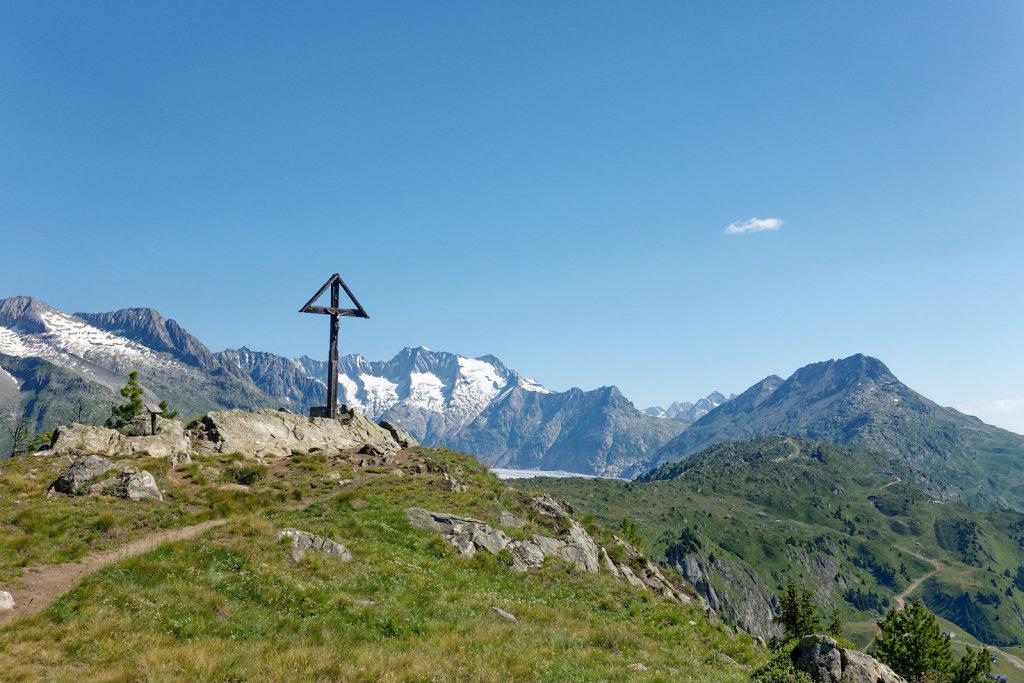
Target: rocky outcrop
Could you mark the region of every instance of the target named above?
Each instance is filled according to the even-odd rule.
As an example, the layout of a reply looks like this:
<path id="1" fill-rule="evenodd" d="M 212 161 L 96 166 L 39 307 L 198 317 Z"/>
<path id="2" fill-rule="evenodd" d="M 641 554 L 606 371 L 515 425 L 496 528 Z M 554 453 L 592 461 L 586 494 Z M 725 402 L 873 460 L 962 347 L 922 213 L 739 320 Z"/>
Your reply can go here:
<path id="1" fill-rule="evenodd" d="M 50 448 L 39 453 L 39 455 L 51 454 L 58 455 L 83 452 L 103 455 L 107 457 L 149 455 L 157 457 L 168 457 L 180 453 L 188 453 L 191 449 L 191 443 L 185 435 L 182 423 L 176 420 L 162 420 L 158 420 L 158 431 L 156 435 L 144 436 L 127 436 L 115 430 L 75 423 L 57 428 L 54 433 Z"/>
<path id="2" fill-rule="evenodd" d="M 389 432 L 401 448 L 411 448 L 419 445 L 419 442 L 407 431 L 387 421 L 380 421 L 379 426 Z"/>
<path id="3" fill-rule="evenodd" d="M 691 596 L 676 588 L 657 567 L 634 548 L 620 539 L 615 540 L 628 560 L 617 566 L 605 548 L 599 547 L 591 536 L 565 509 L 563 505 L 548 496 L 540 496 L 532 500 L 534 510 L 539 514 L 559 520 L 559 525 L 568 529 L 558 538 L 533 533 L 530 540 L 512 539 L 502 531 L 480 520 L 446 513 L 435 512 L 416 507 L 406 509 L 404 513 L 412 526 L 438 533 L 455 548 L 459 555 L 469 558 L 481 551 L 497 555 L 505 551 L 511 554 L 511 569 L 520 573 L 542 566 L 547 557 L 558 558 L 587 573 L 598 573 L 602 570 L 637 587 L 677 601 L 691 602 Z M 525 521 L 506 511 L 499 517 L 499 523 L 506 526 L 525 525 Z"/>
<path id="4" fill-rule="evenodd" d="M 291 540 L 291 557 L 293 561 L 297 562 L 303 558 L 307 552 L 317 552 L 336 557 L 342 561 L 352 561 L 351 552 L 342 545 L 331 539 L 326 538 L 304 531 L 293 528 L 285 528 L 277 531 L 276 538 L 280 540 L 286 538 Z"/>
<path id="5" fill-rule="evenodd" d="M 705 551 L 685 555 L 674 566 L 680 576 L 690 583 L 714 611 L 727 617 L 731 621 L 740 625 L 747 633 L 766 642 L 782 633 L 772 618 L 779 608 L 777 597 L 771 587 L 767 586 L 752 568 L 717 557 L 712 560 Z"/>
<path id="6" fill-rule="evenodd" d="M 189 432 L 197 452 L 208 454 L 237 452 L 250 457 L 315 453 L 333 453 L 359 449 L 370 444 L 385 454 L 397 452 L 401 447 L 391 432 L 371 422 L 354 410 L 341 413 L 338 418 L 308 418 L 285 411 L 264 410 L 253 412 L 238 410 L 210 412 L 189 426 Z"/>
<path id="7" fill-rule="evenodd" d="M 94 494 L 104 494 L 135 501 L 152 500 L 162 500 L 162 495 L 152 474 L 128 464 L 114 463 L 95 455 L 91 455 L 73 462 L 50 486 L 51 495 L 54 492 L 75 495 L 87 493 Z M 112 472 L 113 476 L 99 480 Z"/>
<path id="8" fill-rule="evenodd" d="M 887 666 L 864 653 L 844 648 L 838 644 L 836 640 L 826 635 L 815 634 L 803 637 L 794 648 L 790 655 L 796 669 L 809 674 L 814 683 L 906 683 L 905 679 L 895 673 Z"/>
<path id="9" fill-rule="evenodd" d="M 54 491 L 71 495 L 76 495 L 84 492 L 87 484 L 118 468 L 111 462 L 98 456 L 91 455 L 72 463 L 70 467 L 60 474 L 50 487 Z"/>

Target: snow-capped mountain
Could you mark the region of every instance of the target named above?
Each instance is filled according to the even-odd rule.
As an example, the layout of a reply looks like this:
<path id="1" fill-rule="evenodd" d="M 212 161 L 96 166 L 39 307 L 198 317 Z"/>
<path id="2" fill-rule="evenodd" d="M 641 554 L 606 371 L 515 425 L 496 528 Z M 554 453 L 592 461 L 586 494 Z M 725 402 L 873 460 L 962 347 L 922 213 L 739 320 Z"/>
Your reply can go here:
<path id="1" fill-rule="evenodd" d="M 214 353 L 177 324 L 151 309 L 136 308 L 104 313 L 64 313 L 30 297 L 0 299 L 0 409 L 19 413 L 28 406 L 38 432 L 80 415 L 100 423 L 132 370 L 137 370 L 148 401 L 166 400 L 186 418 L 219 408 L 281 407 L 301 413 L 326 401 L 326 362 L 306 358 L 292 359 L 243 347 Z M 473 358 L 418 347 L 404 349 L 389 361 L 369 361 L 357 354 L 339 358 L 339 399 L 375 420 L 386 419 L 404 427 L 426 445 L 444 445 L 473 453 L 483 461 L 511 467 L 536 467 L 615 475 L 649 455 L 685 428 L 685 422 L 651 417 L 640 412 L 613 387 L 589 391 L 552 392 L 489 356 Z"/>
<path id="2" fill-rule="evenodd" d="M 659 406 L 654 406 L 644 409 L 645 413 L 655 417 L 682 420 L 693 422 L 699 419 L 711 411 L 735 397 L 735 393 L 728 397 L 716 391 L 694 403 L 686 402 L 674 402 L 666 409 Z"/>
<path id="3" fill-rule="evenodd" d="M 446 352 L 434 352 L 424 347 L 404 348 L 390 361 L 371 362 L 358 355 L 344 356 L 339 361 L 339 401 L 350 405 L 374 420 L 386 419 L 401 425 L 420 440 L 443 442 L 470 423 L 501 395 L 516 387 L 529 392 L 551 393 L 534 380 L 522 377 L 492 356 L 469 358 Z M 311 377 L 321 378 L 326 376 L 326 363 L 304 357 L 298 360 Z"/>

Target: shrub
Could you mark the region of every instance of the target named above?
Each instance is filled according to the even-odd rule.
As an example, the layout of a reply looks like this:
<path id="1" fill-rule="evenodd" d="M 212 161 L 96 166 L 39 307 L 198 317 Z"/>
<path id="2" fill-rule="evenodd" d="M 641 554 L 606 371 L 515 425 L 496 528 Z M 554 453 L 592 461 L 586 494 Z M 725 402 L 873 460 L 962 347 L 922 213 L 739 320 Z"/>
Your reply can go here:
<path id="1" fill-rule="evenodd" d="M 243 485 L 249 486 L 264 478 L 268 470 L 267 466 L 253 463 L 254 464 L 233 464 L 225 470 L 225 477 Z"/>

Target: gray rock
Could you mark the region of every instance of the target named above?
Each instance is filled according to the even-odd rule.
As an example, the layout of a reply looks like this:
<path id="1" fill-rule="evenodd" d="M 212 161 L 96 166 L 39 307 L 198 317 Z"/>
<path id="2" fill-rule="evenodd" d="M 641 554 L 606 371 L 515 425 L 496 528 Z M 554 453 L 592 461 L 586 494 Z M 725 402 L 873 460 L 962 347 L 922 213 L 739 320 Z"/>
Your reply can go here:
<path id="1" fill-rule="evenodd" d="M 533 498 L 533 505 L 535 510 L 540 514 L 551 517 L 562 518 L 568 517 L 568 515 L 561 505 L 551 497 L 547 495 L 542 495 Z"/>
<path id="2" fill-rule="evenodd" d="M 499 517 L 498 524 L 502 526 L 514 528 L 523 528 L 528 522 L 507 511 L 503 511 Z"/>
<path id="3" fill-rule="evenodd" d="M 635 663 L 626 667 L 627 670 L 640 672 L 644 672 L 649 669 L 642 663 Z"/>
<path id="4" fill-rule="evenodd" d="M 905 679 L 896 674 L 886 665 L 859 651 L 845 649 L 838 644 L 836 640 L 826 635 L 815 634 L 803 637 L 791 652 L 791 657 L 797 670 L 808 673 L 815 683 L 906 683 Z"/>
<path id="5" fill-rule="evenodd" d="M 14 600 L 10 593 L 6 591 L 0 591 L 0 612 L 14 609 L 16 605 Z"/>
<path id="6" fill-rule="evenodd" d="M 614 563 L 610 558 L 603 546 L 600 551 L 602 561 L 607 572 L 611 574 L 613 577 L 618 578 L 620 574 Z"/>
<path id="7" fill-rule="evenodd" d="M 135 471 L 126 470 L 119 475 L 117 484 L 112 488 L 112 495 L 121 498 L 135 501 L 152 500 L 162 501 L 162 495 L 152 474 L 145 470 Z"/>
<path id="8" fill-rule="evenodd" d="M 286 538 L 291 539 L 291 558 L 297 562 L 308 552 L 317 552 L 336 557 L 343 561 L 352 561 L 352 555 L 344 546 L 331 539 L 326 538 L 304 531 L 293 528 L 284 528 L 277 532 L 276 537 L 279 540 Z"/>
<path id="9" fill-rule="evenodd" d="M 497 555 L 512 541 L 505 533 L 479 520 L 443 513 L 432 512 L 419 508 L 409 508 L 404 511 L 410 523 L 414 527 L 441 533 L 443 538 L 453 545 L 462 557 L 472 557 L 479 549 Z"/>
<path id="10" fill-rule="evenodd" d="M 285 455 L 295 451 L 305 453 L 317 451 L 328 453 L 357 450 L 367 445 L 375 446 L 382 454 L 389 454 L 399 450 L 399 444 L 387 430 L 371 422 L 353 409 L 340 413 L 337 419 L 321 418 L 308 418 L 291 413 L 268 410 L 250 412 L 239 410 L 220 411 L 208 413 L 189 430 L 197 451 L 210 454 L 239 452 L 249 457 L 265 454 Z"/>
<path id="11" fill-rule="evenodd" d="M 116 465 L 108 460 L 94 455 L 90 455 L 75 462 L 54 481 L 50 488 L 58 492 L 74 495 L 84 492 L 87 484 L 109 472 L 118 469 Z"/>
<path id="12" fill-rule="evenodd" d="M 178 453 L 188 453 L 193 446 L 185 435 L 182 423 L 176 420 L 160 420 L 158 424 L 158 433 L 154 435 L 127 436 L 115 430 L 75 423 L 55 429 L 51 448 L 49 452 L 59 455 L 77 451 L 83 451 L 110 457 L 122 455 L 139 455 L 145 453 L 155 457 L 169 457 Z"/>
<path id="13" fill-rule="evenodd" d="M 491 609 L 498 614 L 502 618 L 514 623 L 517 622 L 517 618 L 510 613 L 496 606 L 492 606 Z"/>
<path id="14" fill-rule="evenodd" d="M 448 474 L 447 472 L 443 472 L 440 484 L 443 489 L 450 492 L 461 493 L 465 492 L 469 489 L 464 483 Z"/>
<path id="15" fill-rule="evenodd" d="M 391 434 L 400 447 L 405 448 L 411 448 L 419 445 L 418 441 L 405 430 L 387 421 L 382 421 L 377 424 Z"/>
<path id="16" fill-rule="evenodd" d="M 583 527 L 570 518 L 566 517 L 570 527 L 562 539 L 555 539 L 538 534 L 534 534 L 532 538 L 546 556 L 554 556 L 559 557 L 569 562 L 578 568 L 591 573 L 597 573 L 600 567 L 597 547 L 593 540 Z"/>
<path id="17" fill-rule="evenodd" d="M 192 460 L 189 454 L 185 452 L 171 454 L 169 458 L 171 465 L 174 469 L 180 469 L 192 463 Z"/>
<path id="18" fill-rule="evenodd" d="M 539 546 L 529 541 L 517 540 L 513 540 L 506 547 L 513 555 L 513 562 L 511 569 L 516 572 L 525 572 L 530 569 L 542 567 L 545 555 Z"/>

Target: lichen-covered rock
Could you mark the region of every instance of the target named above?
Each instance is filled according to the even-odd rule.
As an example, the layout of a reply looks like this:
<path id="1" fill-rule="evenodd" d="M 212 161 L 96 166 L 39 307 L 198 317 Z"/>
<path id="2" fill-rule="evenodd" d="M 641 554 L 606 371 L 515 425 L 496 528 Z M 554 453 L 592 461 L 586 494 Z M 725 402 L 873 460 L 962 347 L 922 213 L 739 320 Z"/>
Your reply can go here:
<path id="1" fill-rule="evenodd" d="M 13 598 L 9 592 L 5 591 L 0 591 L 0 611 L 12 610 L 16 607 L 15 602 Z"/>
<path id="2" fill-rule="evenodd" d="M 57 480 L 51 484 L 50 489 L 64 494 L 75 495 L 84 492 L 86 485 L 113 470 L 118 469 L 116 465 L 108 460 L 95 455 L 90 455 L 75 462 L 67 469 L 58 476 Z"/>
<path id="3" fill-rule="evenodd" d="M 276 537 L 279 540 L 286 538 L 291 539 L 291 558 L 297 562 L 303 558 L 307 552 L 317 552 L 336 557 L 343 561 L 348 561 L 352 560 L 351 552 L 342 545 L 331 539 L 326 538 L 304 531 L 293 528 L 284 528 L 277 532 Z"/>
<path id="4" fill-rule="evenodd" d="M 507 511 L 503 511 L 498 518 L 498 524 L 502 526 L 514 528 L 521 528 L 527 525 L 527 521 L 518 517 L 515 515 Z"/>
<path id="5" fill-rule="evenodd" d="M 906 683 L 905 679 L 893 672 L 888 666 L 861 652 L 844 648 L 838 644 L 836 640 L 826 635 L 815 634 L 803 637 L 794 648 L 790 655 L 796 669 L 809 674 L 815 683 Z"/>
<path id="6" fill-rule="evenodd" d="M 187 452 L 178 453 L 172 454 L 169 458 L 171 465 L 174 469 L 180 469 L 192 463 L 192 460 L 190 456 Z"/>
<path id="7" fill-rule="evenodd" d="M 152 474 L 144 470 L 125 470 L 118 477 L 117 483 L 108 491 L 109 495 L 128 500 L 138 501 L 151 500 L 162 501 L 162 495 Z"/>
<path id="8" fill-rule="evenodd" d="M 159 420 L 157 435 L 127 436 L 115 430 L 75 423 L 55 429 L 50 448 L 44 452 L 59 455 L 77 452 L 85 452 L 103 455 L 108 457 L 146 454 L 156 457 L 170 457 L 179 453 L 188 453 L 191 449 L 191 443 L 185 435 L 182 423 L 176 420 Z"/>
<path id="9" fill-rule="evenodd" d="M 396 452 L 401 447 L 389 431 L 371 422 L 353 409 L 343 413 L 337 418 L 307 418 L 293 413 L 268 410 L 251 412 L 236 410 L 210 412 L 189 427 L 197 451 L 207 453 L 240 453 L 248 457 L 263 455 L 288 455 L 294 452 L 304 453 L 315 452 L 334 453 L 359 449 L 369 444 L 386 453 Z"/>
<path id="10" fill-rule="evenodd" d="M 511 567 L 512 571 L 519 572 L 525 572 L 529 570 L 541 567 L 545 559 L 545 555 L 538 545 L 529 541 L 519 540 L 513 540 L 505 547 L 513 554 L 513 563 Z"/>

